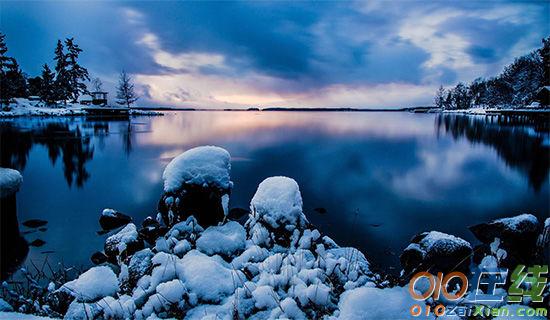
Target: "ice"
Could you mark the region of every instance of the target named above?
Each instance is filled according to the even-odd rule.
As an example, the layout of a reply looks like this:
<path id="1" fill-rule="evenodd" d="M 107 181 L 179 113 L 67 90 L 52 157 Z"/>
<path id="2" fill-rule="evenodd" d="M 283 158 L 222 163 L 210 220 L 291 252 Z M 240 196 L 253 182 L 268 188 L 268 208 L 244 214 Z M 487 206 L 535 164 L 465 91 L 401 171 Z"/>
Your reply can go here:
<path id="1" fill-rule="evenodd" d="M 251 201 L 251 213 L 258 219 L 267 222 L 271 227 L 276 228 L 287 224 L 294 225 L 300 225 L 308 221 L 302 211 L 302 199 L 298 185 L 295 180 L 287 177 L 278 176 L 268 178 L 261 182 L 256 192 Z"/>
<path id="2" fill-rule="evenodd" d="M 228 256 L 245 249 L 246 232 L 242 225 L 233 221 L 231 221 L 221 226 L 213 226 L 206 229 L 196 243 L 197 249 L 209 255 L 218 254 L 223 254 Z"/>
<path id="3" fill-rule="evenodd" d="M 106 266 L 99 266 L 97 267 L 93 267 L 82 274 L 76 279 L 66 283 L 59 289 L 68 293 L 76 297 L 79 301 L 88 302 L 97 300 L 104 297 L 114 295 L 118 290 L 118 280 L 116 275 L 112 270 L 112 269 Z"/>
<path id="4" fill-rule="evenodd" d="M 6 168 L 0 168 L 0 199 L 11 195 L 18 191 L 23 180 L 21 174 L 17 170 Z"/>
<path id="5" fill-rule="evenodd" d="M 230 178 L 230 155 L 225 149 L 214 146 L 201 146 L 186 151 L 173 159 L 166 167 L 163 174 L 164 188 L 164 192 L 172 192 L 177 190 L 184 184 L 207 185 L 218 187 L 222 189 L 230 189 L 232 185 Z"/>

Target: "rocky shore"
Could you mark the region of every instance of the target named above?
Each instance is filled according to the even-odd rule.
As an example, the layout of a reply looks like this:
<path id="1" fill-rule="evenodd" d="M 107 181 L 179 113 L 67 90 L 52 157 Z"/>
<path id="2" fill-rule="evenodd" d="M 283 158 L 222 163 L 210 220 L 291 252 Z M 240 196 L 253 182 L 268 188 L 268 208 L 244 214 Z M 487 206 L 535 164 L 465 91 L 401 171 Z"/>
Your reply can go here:
<path id="1" fill-rule="evenodd" d="M 53 281 L 43 285 L 36 283 L 36 294 L 32 298 L 16 293 L 5 281 L 0 302 L 0 315 L 15 312 L 68 319 L 350 319 L 410 319 L 411 305 L 420 304 L 471 305 L 475 289 L 468 288 L 466 296 L 458 301 L 415 301 L 409 292 L 408 284 L 413 274 L 419 271 L 427 271 L 431 273 L 459 271 L 469 276 L 481 268 L 505 267 L 513 269 L 518 264 L 545 264 L 550 238 L 550 218 L 542 222 L 529 213 L 470 227 L 481 244 L 473 245 L 463 239 L 436 231 L 424 232 L 414 237 L 401 255 L 402 271 L 399 279 L 390 282 L 385 275 L 373 271 L 365 256 L 355 248 L 338 246 L 331 238 L 322 234 L 309 222 L 302 209 L 302 198 L 298 184 L 289 177 L 270 177 L 261 182 L 251 201 L 247 219 L 244 225 L 232 220 L 228 208 L 233 183 L 230 178 L 231 158 L 226 150 L 211 145 L 188 150 L 171 161 L 163 173 L 164 191 L 160 198 L 157 212 L 139 223 L 115 209 L 105 209 L 99 217 L 99 223 L 109 234 L 102 250 L 91 256 L 95 266 L 78 275 L 74 280 L 62 283 Z M 550 286 L 543 289 L 544 302 L 538 304 L 526 299 L 521 303 L 530 306 L 548 305 Z M 507 287 L 498 292 L 503 298 L 498 306 L 506 305 Z M 432 314 L 418 318 L 437 318 Z"/>

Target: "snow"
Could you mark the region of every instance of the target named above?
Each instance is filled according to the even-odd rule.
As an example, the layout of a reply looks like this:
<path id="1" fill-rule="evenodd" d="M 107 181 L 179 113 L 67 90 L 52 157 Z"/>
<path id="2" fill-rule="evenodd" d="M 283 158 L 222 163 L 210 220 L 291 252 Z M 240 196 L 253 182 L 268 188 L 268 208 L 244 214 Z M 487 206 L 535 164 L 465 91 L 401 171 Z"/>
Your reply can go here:
<path id="1" fill-rule="evenodd" d="M 90 269 L 82 274 L 75 280 L 65 283 L 59 290 L 64 291 L 76 297 L 79 301 L 83 302 L 94 301 L 107 296 L 114 295 L 118 290 L 118 280 L 116 275 L 111 268 L 104 266 L 98 266 Z"/>
<path id="2" fill-rule="evenodd" d="M 105 248 L 112 248 L 111 250 L 115 248 L 118 250 L 118 253 L 121 253 L 126 250 L 128 244 L 134 242 L 138 240 L 138 233 L 136 227 L 133 223 L 129 223 L 121 230 L 117 233 L 107 238 L 105 242 Z"/>
<path id="3" fill-rule="evenodd" d="M 192 250 L 185 255 L 181 260 L 178 270 L 179 279 L 183 280 L 188 289 L 197 295 L 200 300 L 210 302 L 218 302 L 225 296 L 235 291 L 236 288 L 242 286 L 242 281 L 246 277 L 239 271 L 233 270 L 221 259 L 216 259 L 216 257 L 210 257 L 196 250 Z"/>
<path id="4" fill-rule="evenodd" d="M 424 247 L 427 252 L 434 250 L 437 252 L 450 252 L 454 251 L 458 247 L 471 247 L 470 243 L 458 237 L 444 233 L 436 231 L 431 231 L 421 240 L 420 244 Z"/>
<path id="5" fill-rule="evenodd" d="M 509 231 L 515 232 L 519 232 L 524 231 L 519 228 L 519 227 L 527 222 L 531 224 L 536 226 L 538 224 L 538 220 L 534 215 L 530 214 L 523 214 L 512 217 L 495 220 L 495 223 L 500 223 L 504 224 Z"/>
<path id="6" fill-rule="evenodd" d="M 0 298 L 0 312 L 8 312 L 13 311 L 13 309 L 11 305 L 7 303 L 4 299 Z"/>
<path id="7" fill-rule="evenodd" d="M 107 208 L 103 210 L 101 215 L 104 216 L 113 217 L 117 217 L 116 212 L 114 209 Z"/>
<path id="8" fill-rule="evenodd" d="M 246 232 L 242 225 L 233 221 L 231 221 L 221 226 L 213 226 L 206 229 L 196 243 L 197 249 L 209 255 L 218 254 L 222 254 L 229 256 L 239 251 L 241 251 L 245 248 Z"/>
<path id="9" fill-rule="evenodd" d="M 48 106 L 44 103 L 40 101 L 34 101 L 23 98 L 16 98 L 14 103 L 9 103 L 9 111 L 2 111 L 0 108 L 0 118 L 5 117 L 34 116 L 77 116 L 86 115 L 86 111 L 82 108 L 88 108 L 91 106 L 78 103 L 71 103 L 63 104 L 61 103 L 55 106 Z M 150 110 L 144 110 L 132 109 L 128 111 L 130 115 L 163 115 L 159 112 Z"/>
<path id="10" fill-rule="evenodd" d="M 37 316 L 33 315 L 24 314 L 12 312 L 0 312 L 0 320 L 46 320 L 53 319 L 53 318 Z"/>
<path id="11" fill-rule="evenodd" d="M 201 146 L 186 151 L 173 159 L 166 167 L 163 174 L 164 188 L 164 192 L 172 192 L 177 190 L 184 184 L 190 184 L 208 186 L 214 186 L 226 190 L 231 188 L 232 184 L 230 180 L 230 155 L 225 149 L 214 146 Z"/>
<path id="12" fill-rule="evenodd" d="M 279 303 L 279 298 L 276 292 L 274 292 L 272 286 L 263 285 L 265 286 L 259 286 L 252 292 L 252 296 L 255 302 L 255 306 L 260 309 L 269 309 L 277 307 Z"/>
<path id="13" fill-rule="evenodd" d="M 6 168 L 0 168 L 0 199 L 11 195 L 18 191 L 23 180 L 21 174 L 17 170 Z"/>
<path id="14" fill-rule="evenodd" d="M 369 287 L 361 287 L 343 293 L 339 304 L 340 310 L 340 314 L 339 319 L 352 320 L 366 320 L 371 319 L 375 320 L 382 319 L 407 319 L 411 318 L 410 307 L 419 303 L 410 296 L 407 288 L 396 287 L 392 288 L 381 289 Z"/>
<path id="15" fill-rule="evenodd" d="M 302 197 L 298 185 L 295 180 L 287 177 L 278 176 L 268 178 L 261 182 L 250 204 L 252 214 L 258 219 L 267 222 L 271 227 L 276 228 L 288 224 L 293 225 L 302 224 L 308 221 L 302 211 Z"/>

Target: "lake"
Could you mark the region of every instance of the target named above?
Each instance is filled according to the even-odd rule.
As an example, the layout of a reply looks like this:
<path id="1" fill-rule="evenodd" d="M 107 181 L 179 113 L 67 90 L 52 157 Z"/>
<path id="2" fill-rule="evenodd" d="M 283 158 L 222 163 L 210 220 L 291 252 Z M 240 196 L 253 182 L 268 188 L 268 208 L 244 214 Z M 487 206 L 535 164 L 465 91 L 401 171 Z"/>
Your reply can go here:
<path id="1" fill-rule="evenodd" d="M 232 157 L 232 180 L 234 184 L 229 207 L 247 208 L 258 185 L 266 177 L 280 175 L 292 177 L 299 183 L 304 201 L 304 211 L 311 222 L 342 246 L 354 246 L 362 250 L 374 265 L 395 271 L 399 269 L 399 254 L 413 235 L 422 231 L 439 230 L 474 241 L 467 226 L 497 218 L 528 212 L 545 219 L 550 213 L 549 173 L 550 163 L 550 133 L 548 120 L 516 119 L 493 116 L 470 116 L 446 114 L 415 114 L 403 112 L 258 112 L 188 111 L 167 113 L 159 117 L 133 117 L 129 119 L 89 119 L 82 117 L 0 119 L 0 166 L 19 169 L 25 179 L 16 199 L 21 233 L 29 243 L 39 238 L 47 243 L 40 247 L 31 247 L 27 260 L 42 261 L 48 254 L 50 261 L 63 261 L 65 265 L 91 266 L 90 254 L 102 249 L 105 236 L 95 234 L 99 229 L 98 218 L 103 208 L 113 208 L 132 216 L 138 225 L 147 215 L 156 215 L 156 206 L 162 191 L 162 171 L 171 159 L 187 149 L 202 145 L 216 145 L 227 149 Z M 30 219 L 48 220 L 45 230 L 29 229 L 20 223 Z"/>

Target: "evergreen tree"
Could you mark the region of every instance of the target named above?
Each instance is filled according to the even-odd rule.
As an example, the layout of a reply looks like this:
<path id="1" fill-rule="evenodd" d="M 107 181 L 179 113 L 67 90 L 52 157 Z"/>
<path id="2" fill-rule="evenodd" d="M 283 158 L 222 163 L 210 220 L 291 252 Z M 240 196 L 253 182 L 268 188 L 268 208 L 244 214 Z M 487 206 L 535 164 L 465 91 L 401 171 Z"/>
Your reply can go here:
<path id="1" fill-rule="evenodd" d="M 77 44 L 75 44 L 73 38 L 67 38 L 65 41 L 65 46 L 67 50 L 66 59 L 68 82 L 68 97 L 72 99 L 73 102 L 77 102 L 78 98 L 81 94 L 87 94 L 88 92 L 86 85 L 83 81 L 90 81 L 89 75 L 87 69 L 79 65 L 77 60 L 78 60 L 79 55 L 82 51 Z"/>
<path id="2" fill-rule="evenodd" d="M 0 100 L 2 104 L 8 104 L 10 99 L 16 97 L 27 97 L 27 87 L 26 78 L 15 59 L 6 55 L 8 50 L 5 41 L 5 35 L 0 32 Z"/>
<path id="3" fill-rule="evenodd" d="M 117 103 L 121 105 L 125 105 L 129 108 L 131 104 L 138 100 L 138 96 L 135 93 L 134 89 L 134 85 L 130 76 L 123 70 L 122 70 L 119 77 L 119 82 L 117 88 Z"/>
<path id="4" fill-rule="evenodd" d="M 550 85 L 550 37 L 549 37 L 545 39 L 542 39 L 543 46 L 542 48 L 538 50 L 538 52 L 541 58 L 543 71 L 543 79 L 541 87 L 542 86 L 546 86 Z"/>
<path id="5" fill-rule="evenodd" d="M 472 103 L 477 106 L 487 105 L 486 104 L 486 81 L 482 78 L 477 78 L 471 83 L 469 87 L 470 95 L 472 99 Z"/>
<path id="6" fill-rule="evenodd" d="M 41 89 L 42 83 L 42 79 L 39 75 L 35 77 L 29 78 L 27 79 L 28 89 L 28 95 L 31 96 L 40 96 Z"/>
<path id="7" fill-rule="evenodd" d="M 64 52 L 64 47 L 62 42 L 59 39 L 55 50 L 55 55 L 54 60 L 56 61 L 55 72 L 56 70 L 55 86 L 54 84 L 56 100 L 66 102 L 67 98 L 69 100 L 70 90 L 69 76 L 67 67 L 66 56 Z"/>
<path id="8" fill-rule="evenodd" d="M 442 108 L 444 107 L 445 97 L 445 90 L 441 84 L 440 86 L 436 92 L 436 94 L 434 100 L 435 106 L 438 108 Z"/>
<path id="9" fill-rule="evenodd" d="M 44 64 L 41 77 L 41 86 L 39 95 L 42 101 L 44 101 L 47 105 L 51 105 L 55 103 L 57 98 L 56 85 L 55 81 L 55 77 L 53 73 L 47 64 Z"/>

